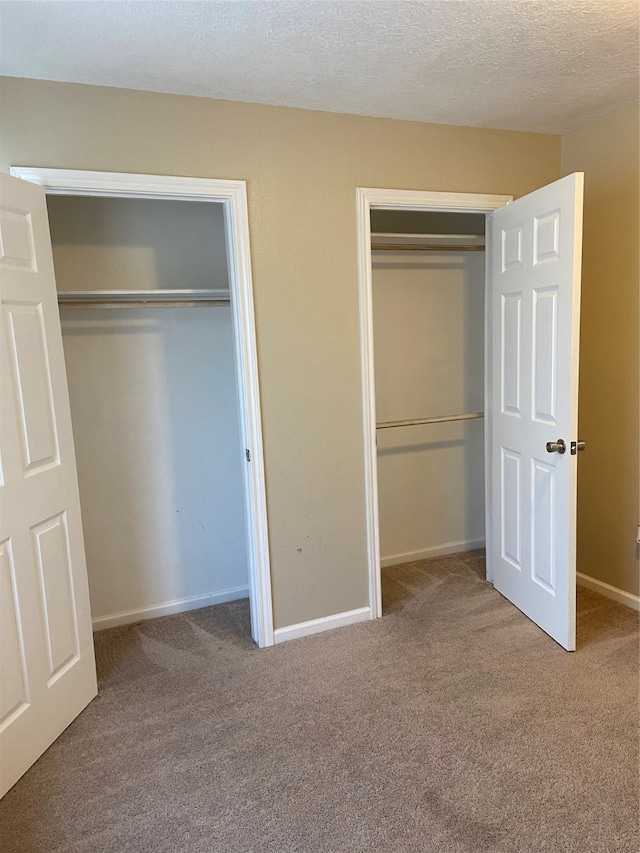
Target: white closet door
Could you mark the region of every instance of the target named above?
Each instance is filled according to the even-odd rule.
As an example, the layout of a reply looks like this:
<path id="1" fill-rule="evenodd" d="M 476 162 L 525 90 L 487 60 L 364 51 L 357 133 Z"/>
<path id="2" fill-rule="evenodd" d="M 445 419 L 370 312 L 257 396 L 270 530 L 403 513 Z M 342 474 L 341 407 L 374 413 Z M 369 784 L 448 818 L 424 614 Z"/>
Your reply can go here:
<path id="1" fill-rule="evenodd" d="M 488 519 L 492 542 L 489 557 L 495 587 L 567 650 L 575 649 L 576 524 L 578 364 L 583 175 L 573 174 L 499 209 L 490 217 L 491 287 L 492 403 L 490 421 L 492 504 Z"/>
<path id="2" fill-rule="evenodd" d="M 0 554 L 1 558 L 0 629 L 0 796 L 7 791 L 97 694 L 88 588 L 72 432 L 44 190 L 37 186 L 0 174 L 1 201 L 0 208 L 1 338 L 1 421 Z"/>

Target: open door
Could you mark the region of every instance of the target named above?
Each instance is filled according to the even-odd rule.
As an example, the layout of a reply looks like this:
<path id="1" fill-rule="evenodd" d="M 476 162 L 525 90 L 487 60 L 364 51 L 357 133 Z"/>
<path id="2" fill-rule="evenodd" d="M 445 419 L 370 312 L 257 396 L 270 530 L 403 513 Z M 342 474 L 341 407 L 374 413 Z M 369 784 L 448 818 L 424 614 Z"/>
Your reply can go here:
<path id="1" fill-rule="evenodd" d="M 88 587 L 68 394 L 44 191 L 41 187 L 1 174 L 0 179 L 0 361 L 1 375 L 0 398 L 0 585 L 0 796 L 4 794 L 75 718 L 97 693 Z"/>
<path id="2" fill-rule="evenodd" d="M 577 437 L 578 367 L 583 175 L 577 172 L 495 211 L 488 219 L 488 249 L 490 253 L 491 403 L 488 428 L 491 488 L 487 519 L 490 533 L 488 563 L 495 588 L 567 650 L 575 649 L 577 451 L 583 448 Z"/>

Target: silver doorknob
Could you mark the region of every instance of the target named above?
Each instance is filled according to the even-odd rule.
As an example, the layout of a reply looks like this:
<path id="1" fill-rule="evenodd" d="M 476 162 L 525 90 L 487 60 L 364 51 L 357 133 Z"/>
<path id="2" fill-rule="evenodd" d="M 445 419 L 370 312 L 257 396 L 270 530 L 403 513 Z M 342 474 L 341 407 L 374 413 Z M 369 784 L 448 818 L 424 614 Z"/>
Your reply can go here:
<path id="1" fill-rule="evenodd" d="M 546 447 L 547 452 L 551 453 L 556 452 L 563 455 L 566 451 L 566 444 L 564 440 L 560 438 L 555 442 L 547 442 Z"/>
<path id="2" fill-rule="evenodd" d="M 575 455 L 579 452 L 586 450 L 586 442 L 578 440 L 579 441 L 572 441 L 570 447 L 571 455 Z"/>

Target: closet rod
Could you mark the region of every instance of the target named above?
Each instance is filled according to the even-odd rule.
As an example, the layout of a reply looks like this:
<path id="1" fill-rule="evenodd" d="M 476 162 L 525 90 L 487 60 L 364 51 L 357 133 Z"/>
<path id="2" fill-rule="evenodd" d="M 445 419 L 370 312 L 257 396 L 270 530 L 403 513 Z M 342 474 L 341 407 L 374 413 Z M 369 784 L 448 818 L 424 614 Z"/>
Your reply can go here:
<path id="1" fill-rule="evenodd" d="M 467 413 L 420 419 L 403 420 L 382 422 L 376 424 L 376 429 L 383 429 L 428 424 L 450 422 L 483 418 L 485 412 L 471 412 Z"/>
<path id="2" fill-rule="evenodd" d="M 372 251 L 439 251 L 476 251 L 485 252 L 485 244 L 415 244 L 372 243 L 371 247 Z"/>
<path id="3" fill-rule="evenodd" d="M 372 231 L 370 235 L 374 238 L 385 238 L 424 239 L 450 239 L 448 240 L 456 239 L 460 240 L 467 239 L 477 240 L 484 239 L 484 235 L 476 233 L 428 233 L 408 232 Z"/>
<path id="4" fill-rule="evenodd" d="M 79 306 L 114 307 L 159 306 L 176 307 L 216 303 L 229 304 L 230 300 L 229 290 L 199 289 L 184 289 L 168 290 L 105 290 L 83 291 L 67 291 L 58 293 L 58 301 L 60 305 Z"/>

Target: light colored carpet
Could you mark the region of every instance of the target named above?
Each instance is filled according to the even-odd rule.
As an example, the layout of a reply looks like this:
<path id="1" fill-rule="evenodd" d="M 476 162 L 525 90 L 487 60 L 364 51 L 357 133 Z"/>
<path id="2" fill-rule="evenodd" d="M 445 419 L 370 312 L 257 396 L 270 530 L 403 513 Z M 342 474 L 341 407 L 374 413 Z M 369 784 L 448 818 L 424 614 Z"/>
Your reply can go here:
<path id="1" fill-rule="evenodd" d="M 567 654 L 484 582 L 481 552 L 410 564 L 384 572 L 385 618 L 259 651 L 248 638 L 248 605 L 244 601 L 103 632 L 96 639 L 101 694 L 0 803 L 3 853 L 143 853 L 370 853 L 443 853 L 543 851 L 625 853 L 638 850 L 638 614 L 590 592 L 579 589 L 578 652 Z"/>

